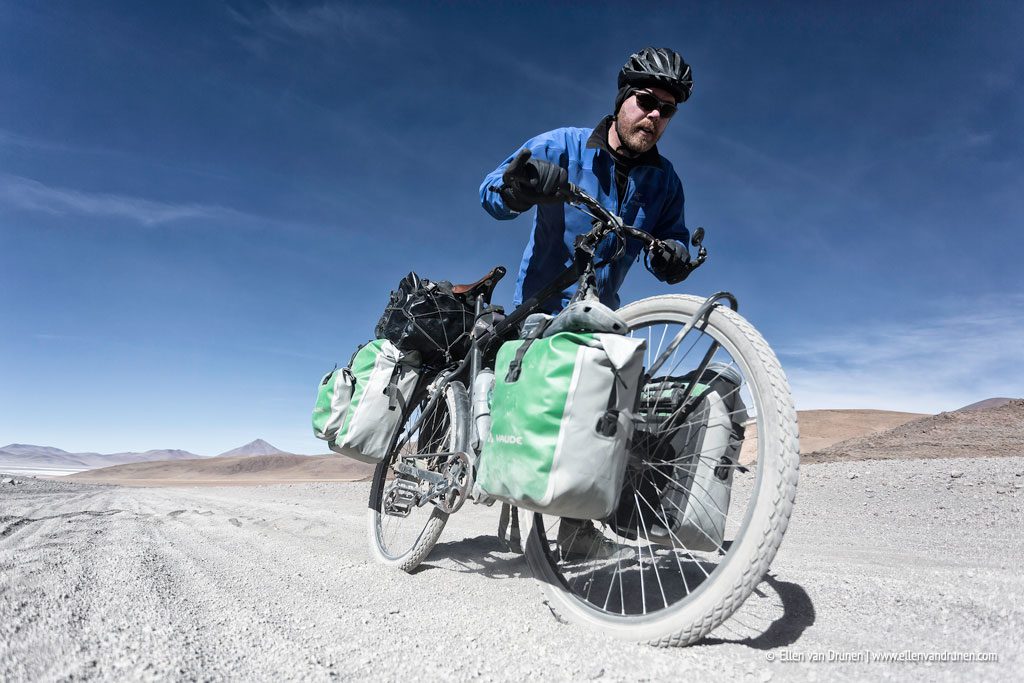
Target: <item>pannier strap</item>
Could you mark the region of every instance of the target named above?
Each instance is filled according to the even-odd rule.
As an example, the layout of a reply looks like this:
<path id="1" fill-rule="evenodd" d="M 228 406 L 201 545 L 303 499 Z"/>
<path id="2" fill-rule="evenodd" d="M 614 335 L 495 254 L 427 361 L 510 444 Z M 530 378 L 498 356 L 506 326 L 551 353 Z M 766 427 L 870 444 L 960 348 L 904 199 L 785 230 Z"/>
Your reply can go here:
<path id="1" fill-rule="evenodd" d="M 403 398 L 398 388 L 398 383 L 402 370 L 402 363 L 396 363 L 384 392 L 389 398 L 388 410 L 393 411 L 400 408 L 401 414 L 405 413 L 405 406 Z"/>
<path id="2" fill-rule="evenodd" d="M 506 383 L 515 383 L 519 378 L 521 371 L 523 359 L 527 351 L 531 344 L 541 337 L 544 331 L 551 323 L 553 319 L 549 318 L 541 321 L 530 333 L 530 334 L 523 343 L 517 350 L 515 355 L 509 366 L 508 372 L 505 379 Z"/>
<path id="3" fill-rule="evenodd" d="M 606 410 L 597 421 L 596 428 L 597 433 L 608 437 L 613 436 L 617 433 L 619 412 L 616 408 L 618 401 L 618 382 L 625 384 L 625 380 L 620 377 L 619 372 L 613 369 L 613 374 L 612 385 Z"/>
<path id="4" fill-rule="evenodd" d="M 452 285 L 452 293 L 456 295 L 462 295 L 471 300 L 482 294 L 486 302 L 489 302 L 494 288 L 506 273 L 506 269 L 502 266 L 497 266 L 492 271 L 476 282 L 469 284 Z"/>

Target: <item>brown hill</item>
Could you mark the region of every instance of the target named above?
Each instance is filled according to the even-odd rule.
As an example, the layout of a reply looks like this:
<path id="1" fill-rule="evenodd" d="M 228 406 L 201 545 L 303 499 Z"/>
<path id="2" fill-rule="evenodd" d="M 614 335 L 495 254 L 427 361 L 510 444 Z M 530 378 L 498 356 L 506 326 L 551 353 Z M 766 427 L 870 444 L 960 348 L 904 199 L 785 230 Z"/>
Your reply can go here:
<path id="1" fill-rule="evenodd" d="M 917 419 L 883 432 L 846 440 L 808 454 L 804 458 L 807 462 L 846 460 L 938 458 L 955 457 L 979 457 L 1024 455 L 1024 400 L 1016 399 L 996 407 L 942 413 Z"/>
<path id="2" fill-rule="evenodd" d="M 157 485 L 247 485 L 286 482 L 333 481 L 362 481 L 372 476 L 374 466 L 338 456 L 267 455 L 207 458 L 201 459 L 134 463 L 85 471 L 64 478 L 74 481 L 148 486 Z"/>
<path id="3" fill-rule="evenodd" d="M 923 414 L 880 410 L 860 409 L 827 409 L 798 411 L 800 453 L 804 454 L 826 448 L 834 444 L 853 438 L 885 431 L 924 416 Z M 757 446 L 756 429 L 748 425 L 745 435 L 740 458 L 742 463 L 747 464 L 753 461 Z"/>
<path id="4" fill-rule="evenodd" d="M 834 409 L 798 411 L 801 453 L 810 453 L 849 439 L 885 431 L 925 416 L 924 414 L 879 410 L 857 409 Z"/>
<path id="5" fill-rule="evenodd" d="M 958 411 L 966 411 L 999 407 L 1004 405 L 1016 399 L 1004 397 L 992 397 L 994 398 L 985 399 L 965 406 L 958 409 Z"/>

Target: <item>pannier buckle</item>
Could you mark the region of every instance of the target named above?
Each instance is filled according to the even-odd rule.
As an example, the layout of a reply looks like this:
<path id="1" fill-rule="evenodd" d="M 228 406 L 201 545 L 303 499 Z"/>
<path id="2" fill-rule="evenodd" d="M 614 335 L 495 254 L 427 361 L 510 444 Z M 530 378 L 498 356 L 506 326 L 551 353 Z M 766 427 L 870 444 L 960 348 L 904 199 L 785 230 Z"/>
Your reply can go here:
<path id="1" fill-rule="evenodd" d="M 506 383 L 511 383 L 516 382 L 519 378 L 521 370 L 521 365 L 514 362 L 510 364 L 505 380 Z"/>
<path id="2" fill-rule="evenodd" d="M 619 410 L 608 410 L 600 417 L 597 423 L 596 428 L 597 433 L 603 436 L 610 437 L 615 435 L 617 431 Z"/>

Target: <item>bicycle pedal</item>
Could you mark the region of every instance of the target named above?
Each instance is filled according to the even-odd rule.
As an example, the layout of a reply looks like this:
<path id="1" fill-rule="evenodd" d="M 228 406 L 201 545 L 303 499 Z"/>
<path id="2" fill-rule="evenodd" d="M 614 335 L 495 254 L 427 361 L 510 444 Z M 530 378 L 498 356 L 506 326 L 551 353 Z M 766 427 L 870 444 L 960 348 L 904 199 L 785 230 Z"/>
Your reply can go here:
<path id="1" fill-rule="evenodd" d="M 408 517 L 412 509 L 418 505 L 419 497 L 419 489 L 415 483 L 407 480 L 396 479 L 393 486 L 387 492 L 383 507 L 385 513 L 392 516 L 403 517 Z"/>

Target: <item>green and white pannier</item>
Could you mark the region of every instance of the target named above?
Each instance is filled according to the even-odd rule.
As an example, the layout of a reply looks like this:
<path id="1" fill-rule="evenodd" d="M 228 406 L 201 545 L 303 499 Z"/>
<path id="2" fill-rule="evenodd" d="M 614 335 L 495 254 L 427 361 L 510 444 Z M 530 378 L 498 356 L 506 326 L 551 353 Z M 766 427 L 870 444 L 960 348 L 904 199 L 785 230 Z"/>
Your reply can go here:
<path id="1" fill-rule="evenodd" d="M 354 355 L 349 367 L 332 370 L 320 382 L 312 419 L 314 436 L 327 441 L 331 450 L 364 462 L 377 463 L 385 458 L 396 431 L 400 426 L 405 407 L 415 389 L 419 374 L 419 354 L 403 354 L 389 340 L 379 339 L 365 344 Z"/>
<path id="2" fill-rule="evenodd" d="M 579 519 L 601 519 L 615 508 L 622 486 L 633 422 L 633 413 L 646 345 L 646 341 L 608 333 L 561 332 L 548 337 L 505 342 L 497 353 L 492 401 L 490 434 L 481 453 L 477 482 L 484 492 L 504 502 L 536 512 Z"/>

